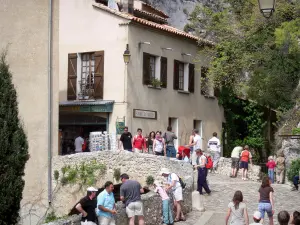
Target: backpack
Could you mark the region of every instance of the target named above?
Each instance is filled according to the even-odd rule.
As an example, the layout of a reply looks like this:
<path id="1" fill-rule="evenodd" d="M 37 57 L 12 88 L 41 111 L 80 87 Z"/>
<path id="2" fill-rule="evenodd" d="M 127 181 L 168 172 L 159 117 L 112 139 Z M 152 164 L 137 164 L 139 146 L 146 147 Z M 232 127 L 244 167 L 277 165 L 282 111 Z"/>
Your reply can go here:
<path id="1" fill-rule="evenodd" d="M 207 169 L 211 169 L 213 166 L 213 162 L 210 156 L 209 157 L 205 157 L 207 158 L 207 162 L 205 166 Z"/>
<path id="2" fill-rule="evenodd" d="M 183 190 L 186 186 L 186 184 L 181 177 L 177 176 L 179 177 L 179 182 Z"/>

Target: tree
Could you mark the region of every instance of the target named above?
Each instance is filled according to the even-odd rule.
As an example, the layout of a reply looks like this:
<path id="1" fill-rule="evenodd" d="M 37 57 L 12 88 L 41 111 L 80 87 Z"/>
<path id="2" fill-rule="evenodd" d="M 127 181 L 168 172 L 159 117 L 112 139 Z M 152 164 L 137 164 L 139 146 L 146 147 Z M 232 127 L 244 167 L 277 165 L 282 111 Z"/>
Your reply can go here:
<path id="1" fill-rule="evenodd" d="M 7 225 L 17 224 L 19 217 L 20 203 L 22 199 L 22 194 L 25 182 L 22 178 L 24 174 L 25 165 L 28 159 L 28 146 L 26 137 L 18 116 L 18 108 L 17 95 L 14 87 L 12 83 L 12 75 L 9 70 L 9 66 L 6 62 L 6 53 L 2 53 L 0 60 L 0 138 L 0 184 L 0 224 Z"/>

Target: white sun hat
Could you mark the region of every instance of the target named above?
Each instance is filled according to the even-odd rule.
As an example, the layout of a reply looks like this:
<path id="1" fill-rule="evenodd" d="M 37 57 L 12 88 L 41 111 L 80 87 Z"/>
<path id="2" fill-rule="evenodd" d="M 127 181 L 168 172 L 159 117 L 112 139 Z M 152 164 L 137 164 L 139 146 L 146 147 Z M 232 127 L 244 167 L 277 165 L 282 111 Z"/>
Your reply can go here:
<path id="1" fill-rule="evenodd" d="M 98 192 L 98 189 L 97 189 L 93 187 L 89 187 L 88 186 L 87 191 L 94 192 Z"/>
<path id="2" fill-rule="evenodd" d="M 161 175 L 165 174 L 169 175 L 170 173 L 170 171 L 166 168 L 162 168 L 160 172 Z"/>

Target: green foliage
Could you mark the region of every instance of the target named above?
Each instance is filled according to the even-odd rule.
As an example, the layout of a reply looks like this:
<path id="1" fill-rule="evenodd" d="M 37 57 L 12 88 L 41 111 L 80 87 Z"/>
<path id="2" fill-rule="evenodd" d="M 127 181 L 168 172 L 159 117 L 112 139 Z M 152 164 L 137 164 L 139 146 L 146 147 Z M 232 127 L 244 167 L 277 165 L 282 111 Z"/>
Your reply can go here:
<path id="1" fill-rule="evenodd" d="M 149 186 L 154 184 L 154 177 L 150 175 L 148 176 L 147 176 L 146 180 L 146 184 Z"/>
<path id="2" fill-rule="evenodd" d="M 154 77 L 151 81 L 151 85 L 154 87 L 159 87 L 163 84 L 162 83 L 159 79 L 155 78 Z"/>
<path id="3" fill-rule="evenodd" d="M 114 171 L 113 175 L 116 181 L 119 182 L 120 181 L 121 171 L 118 167 L 117 169 L 114 169 Z"/>
<path id="4" fill-rule="evenodd" d="M 292 133 L 294 135 L 300 135 L 300 128 L 293 128 Z"/>
<path id="5" fill-rule="evenodd" d="M 102 164 L 97 163 L 96 160 L 94 160 L 88 163 L 81 163 L 78 167 L 77 165 L 72 167 L 70 166 L 66 166 L 61 169 L 63 175 L 62 176 L 60 180 L 62 185 L 73 184 L 79 184 L 82 186 L 90 186 L 95 185 L 97 181 L 97 177 L 104 174 L 106 171 L 106 166 Z"/>
<path id="6" fill-rule="evenodd" d="M 214 48 L 204 47 L 199 54 L 207 54 L 210 59 L 210 67 L 208 77 L 213 81 L 215 86 L 224 87 L 230 87 L 236 95 L 249 98 L 262 105 L 268 106 L 270 108 L 278 108 L 289 109 L 295 104 L 297 97 L 295 93 L 300 76 L 300 49 L 299 45 L 300 1 L 291 2 L 280 0 L 276 1 L 276 11 L 272 18 L 268 19 L 263 18 L 258 9 L 258 1 L 225 0 L 217 4 L 197 6 L 191 16 L 191 23 L 186 26 L 186 29 L 192 29 L 202 37 L 207 37 L 214 40 L 216 44 Z"/>
<path id="7" fill-rule="evenodd" d="M 293 177 L 297 175 L 299 175 L 300 167 L 300 160 L 299 158 L 297 159 L 292 161 L 291 165 L 287 172 L 287 176 L 289 181 L 293 181 Z"/>
<path id="8" fill-rule="evenodd" d="M 6 61 L 6 52 L 3 52 L 0 58 L 0 133 L 1 137 L 0 142 L 0 178 L 1 182 L 0 189 L 0 224 L 9 225 L 17 224 L 19 219 L 20 203 L 22 199 L 22 194 L 25 182 L 22 178 L 24 175 L 25 164 L 29 158 L 28 151 L 28 145 L 26 136 L 21 123 L 19 120 L 18 104 L 16 91 L 12 82 L 12 75 L 9 70 L 9 66 Z"/>
<path id="9" fill-rule="evenodd" d="M 48 223 L 54 221 L 58 219 L 58 217 L 56 216 L 54 211 L 53 211 L 48 214 L 47 215 L 45 221 L 45 223 Z"/>
<path id="10" fill-rule="evenodd" d="M 57 182 L 59 178 L 59 171 L 55 170 L 54 173 L 54 178 Z"/>

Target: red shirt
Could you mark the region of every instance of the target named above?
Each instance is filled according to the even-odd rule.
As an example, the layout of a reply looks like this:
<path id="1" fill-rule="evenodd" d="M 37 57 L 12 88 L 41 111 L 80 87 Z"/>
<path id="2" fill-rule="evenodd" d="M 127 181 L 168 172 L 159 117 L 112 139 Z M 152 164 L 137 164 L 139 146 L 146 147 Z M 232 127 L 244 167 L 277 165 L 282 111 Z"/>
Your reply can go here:
<path id="1" fill-rule="evenodd" d="M 134 135 L 133 144 L 133 148 L 142 149 L 142 148 L 146 148 L 146 143 L 145 138 L 141 135 L 136 135 L 135 137 Z"/>
<path id="2" fill-rule="evenodd" d="M 183 146 L 179 146 L 178 149 L 178 153 L 182 159 L 182 153 L 185 153 L 183 154 L 189 158 L 190 158 L 190 148 L 187 148 Z"/>
<path id="3" fill-rule="evenodd" d="M 268 168 L 269 169 L 273 169 L 277 166 L 276 165 L 275 161 L 271 160 L 272 161 L 268 161 L 266 164 L 266 165 Z"/>

